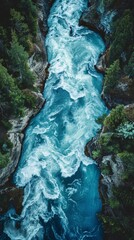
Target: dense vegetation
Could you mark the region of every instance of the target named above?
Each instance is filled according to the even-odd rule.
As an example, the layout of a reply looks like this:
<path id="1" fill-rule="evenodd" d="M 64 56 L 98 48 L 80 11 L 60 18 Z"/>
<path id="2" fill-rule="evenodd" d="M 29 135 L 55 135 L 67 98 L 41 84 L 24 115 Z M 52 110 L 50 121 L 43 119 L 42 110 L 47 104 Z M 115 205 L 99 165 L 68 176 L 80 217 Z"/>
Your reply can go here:
<path id="1" fill-rule="evenodd" d="M 34 106 L 35 99 L 32 95 L 32 91 L 37 89 L 34 87 L 35 77 L 28 65 L 28 59 L 34 51 L 34 43 L 36 38 L 37 30 L 37 12 L 36 1 L 28 0 L 1 0 L 0 17 L 0 78 L 0 168 L 6 166 L 9 160 L 10 152 L 12 145 L 7 136 L 7 130 L 9 130 L 12 125 L 8 121 L 12 118 L 23 116 L 26 107 L 30 108 Z M 27 94 L 30 89 L 31 94 Z"/>
<path id="2" fill-rule="evenodd" d="M 134 202 L 134 181 L 133 177 L 134 169 L 134 109 L 125 108 L 123 105 L 119 105 L 114 109 L 112 109 L 111 113 L 104 119 L 103 124 L 103 133 L 99 136 L 97 140 L 96 147 L 92 153 L 94 159 L 101 162 L 100 164 L 103 177 L 110 177 L 112 181 L 111 185 L 111 189 L 112 193 L 108 198 L 103 195 L 104 207 L 104 213 L 100 216 L 103 222 L 105 227 L 106 239 L 116 239 L 129 240 L 133 239 L 134 233 L 133 227 L 134 221 L 133 222 Z"/>
<path id="3" fill-rule="evenodd" d="M 110 46 L 107 58 L 108 59 L 106 72 L 104 78 L 104 86 L 103 91 L 108 100 L 113 108 L 108 116 L 103 116 L 96 121 L 99 123 L 103 123 L 103 129 L 95 142 L 92 152 L 92 156 L 100 165 L 102 173 L 102 184 L 103 212 L 100 216 L 104 224 L 105 240 L 120 240 L 118 239 L 126 240 L 130 240 L 134 239 L 134 232 L 133 228 L 134 222 L 133 214 L 134 210 L 134 177 L 133 179 L 134 171 L 134 104 L 134 56 L 134 21 L 132 5 L 130 1 L 118 1 L 110 0 L 104 2 L 106 9 L 118 9 L 117 14 L 112 23 L 112 34 L 106 38 L 109 38 Z M 106 178 L 109 182 L 108 186 L 104 184 Z"/>
<path id="4" fill-rule="evenodd" d="M 123 87 L 124 85 L 124 95 L 123 93 L 120 97 L 123 104 L 133 102 L 133 96 L 134 86 L 133 82 L 134 74 L 134 33 L 134 24 L 133 9 L 129 8 L 131 9 L 122 9 L 121 13 L 116 15 L 115 19 L 112 24 L 112 35 L 108 37 L 111 39 L 109 41 L 111 42 L 109 52 L 108 59 L 109 57 L 108 64 L 107 62 L 108 66 L 104 80 L 104 91 L 105 95 L 110 96 L 110 97 L 114 103 L 114 101 L 116 102 L 118 97 L 116 96 L 119 94 L 121 95 L 121 86 Z M 122 8 L 122 6 L 120 3 L 120 8 Z"/>

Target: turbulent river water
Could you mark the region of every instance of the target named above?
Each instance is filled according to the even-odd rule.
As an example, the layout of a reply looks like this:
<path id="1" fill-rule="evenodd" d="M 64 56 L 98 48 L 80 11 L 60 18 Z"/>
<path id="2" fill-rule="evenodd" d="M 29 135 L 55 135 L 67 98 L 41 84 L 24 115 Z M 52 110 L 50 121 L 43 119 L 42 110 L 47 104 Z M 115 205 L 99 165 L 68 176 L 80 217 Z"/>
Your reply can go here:
<path id="1" fill-rule="evenodd" d="M 45 105 L 38 115 L 32 119 L 27 129 L 23 146 L 22 155 L 19 165 L 14 177 L 15 184 L 24 188 L 24 196 L 22 213 L 19 217 L 13 209 L 9 211 L 9 215 L 4 225 L 4 231 L 11 240 L 90 240 L 102 240 L 102 232 L 101 225 L 95 214 L 101 210 L 101 202 L 98 189 L 100 172 L 96 164 L 84 154 L 84 148 L 86 144 L 96 133 L 100 127 L 95 120 L 104 113 L 106 109 L 101 99 L 100 94 L 102 86 L 102 75 L 96 72 L 94 65 L 96 64 L 99 54 L 104 51 L 105 47 L 103 41 L 99 35 L 83 27 L 78 25 L 81 14 L 87 7 L 88 1 L 84 0 L 56 0 L 51 10 L 48 21 L 49 31 L 47 35 L 46 42 L 48 56 L 48 60 L 50 64 L 49 71 L 49 76 L 44 91 Z"/>

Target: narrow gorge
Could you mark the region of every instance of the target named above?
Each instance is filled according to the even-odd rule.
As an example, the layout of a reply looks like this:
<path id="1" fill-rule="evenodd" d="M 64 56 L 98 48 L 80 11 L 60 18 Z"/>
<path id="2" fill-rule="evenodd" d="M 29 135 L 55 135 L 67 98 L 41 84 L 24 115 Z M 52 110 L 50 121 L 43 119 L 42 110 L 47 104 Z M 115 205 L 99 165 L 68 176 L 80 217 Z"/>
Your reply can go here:
<path id="1" fill-rule="evenodd" d="M 99 56 L 105 49 L 105 45 L 101 37 L 96 33 L 83 26 L 79 26 L 79 20 L 83 11 L 87 8 L 88 1 L 80 0 L 56 0 L 51 9 L 48 21 L 48 32 L 45 43 L 47 50 L 49 66 L 49 76 L 47 80 L 43 94 L 46 102 L 42 110 L 30 122 L 25 134 L 21 158 L 17 169 L 14 175 L 14 181 L 17 186 L 24 188 L 24 193 L 23 206 L 21 215 L 17 215 L 12 207 L 5 216 L 4 229 L 4 239 L 18 240 L 89 240 L 103 240 L 103 233 L 101 223 L 96 216 L 101 210 L 102 206 L 99 193 L 99 183 L 100 171 L 96 163 L 90 158 L 85 155 L 84 150 L 86 143 L 96 135 L 101 126 L 96 122 L 97 118 L 107 112 L 105 105 L 101 98 L 103 76 L 95 70 L 94 66 L 97 62 Z"/>

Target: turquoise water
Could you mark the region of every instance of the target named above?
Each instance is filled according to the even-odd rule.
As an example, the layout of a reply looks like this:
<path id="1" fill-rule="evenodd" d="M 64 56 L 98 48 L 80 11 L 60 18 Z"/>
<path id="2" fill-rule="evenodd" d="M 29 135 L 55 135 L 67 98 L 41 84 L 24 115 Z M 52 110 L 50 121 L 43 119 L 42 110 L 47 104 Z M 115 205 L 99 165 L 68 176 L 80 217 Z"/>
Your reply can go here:
<path id="1" fill-rule="evenodd" d="M 10 239 L 15 240 L 44 240 L 102 240 L 102 232 L 101 225 L 96 216 L 101 209 L 101 202 L 98 190 L 99 178 L 100 173 L 98 168 L 91 159 L 85 156 L 84 151 L 85 144 L 96 134 L 100 127 L 95 120 L 104 113 L 106 109 L 101 99 L 100 95 L 102 87 L 102 75 L 96 72 L 94 68 L 100 53 L 104 51 L 105 46 L 100 36 L 84 27 L 78 25 L 79 19 L 84 9 L 86 9 L 88 1 L 80 0 L 56 0 L 51 10 L 48 22 L 49 30 L 46 41 L 48 56 L 48 60 L 50 64 L 49 71 L 49 76 L 44 91 L 45 105 L 38 115 L 32 119 L 27 129 L 23 146 L 22 155 L 19 165 L 14 177 L 15 184 L 24 188 L 24 196 L 22 213 L 19 217 L 12 211 L 5 222 L 4 231 Z"/>

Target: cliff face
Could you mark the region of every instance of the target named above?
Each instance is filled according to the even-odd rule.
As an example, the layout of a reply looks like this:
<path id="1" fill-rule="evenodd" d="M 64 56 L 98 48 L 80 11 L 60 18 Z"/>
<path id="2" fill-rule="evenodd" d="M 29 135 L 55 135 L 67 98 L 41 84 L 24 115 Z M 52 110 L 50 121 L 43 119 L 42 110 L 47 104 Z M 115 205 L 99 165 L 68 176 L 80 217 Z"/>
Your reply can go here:
<path id="1" fill-rule="evenodd" d="M 107 117 L 103 116 L 97 121 L 103 125 L 102 130 L 98 136 L 90 141 L 85 148 L 85 154 L 91 157 L 97 161 L 101 169 L 100 192 L 103 203 L 103 210 L 100 217 L 104 225 L 105 239 L 107 240 L 120 239 L 125 240 L 133 238 L 133 230 L 132 213 L 134 210 L 134 200 L 133 183 L 134 185 L 132 174 L 133 176 L 134 142 L 134 90 L 134 74 L 133 70 L 134 64 L 133 51 L 134 43 L 133 34 L 134 18 L 132 17 L 133 9 L 133 5 L 131 1 L 102 1 L 90 1 L 89 8 L 81 15 L 80 23 L 101 34 L 106 43 L 106 52 L 101 54 L 101 55 L 96 66 L 95 66 L 98 71 L 104 74 L 104 83 L 102 93 L 102 97 L 109 108 L 113 110 L 111 112 Z M 131 32 L 127 31 L 128 28 Z"/>
<path id="2" fill-rule="evenodd" d="M 5 168 L 0 169 L 0 184 L 1 188 L 0 193 L 0 213 L 4 213 L 7 209 L 9 205 L 11 199 L 14 206 L 16 206 L 16 210 L 20 212 L 22 202 L 23 190 L 17 188 L 11 183 L 10 179 L 18 164 L 21 153 L 22 145 L 24 137 L 24 131 L 28 124 L 30 119 L 39 112 L 45 102 L 45 100 L 42 95 L 43 88 L 48 74 L 47 67 L 48 63 L 47 62 L 47 57 L 46 50 L 44 44 L 45 37 L 47 32 L 47 18 L 53 1 L 39 0 L 37 4 L 38 10 L 38 27 L 36 41 L 34 45 L 34 51 L 33 55 L 29 59 L 29 65 L 32 72 L 34 72 L 36 79 L 35 85 L 41 90 L 37 92 L 31 91 L 27 93 L 32 95 L 36 100 L 36 105 L 33 110 L 26 109 L 25 112 L 24 117 L 12 119 L 10 119 L 10 123 L 12 124 L 12 128 L 8 132 L 8 136 L 13 146 L 10 154 L 10 158 L 9 162 Z M 17 194 L 19 197 L 20 201 L 18 201 Z M 4 205 L 1 203 L 5 203 Z"/>
<path id="3" fill-rule="evenodd" d="M 131 1 L 103 1 L 90 1 L 89 7 L 82 15 L 80 20 L 80 24 L 84 25 L 97 32 L 101 35 L 106 43 L 107 49 L 105 53 L 102 53 L 100 57 L 96 66 L 95 66 L 98 71 L 102 73 L 108 72 L 106 71 L 115 60 L 119 59 L 120 63 L 120 67 L 121 71 L 115 84 L 111 84 L 110 88 L 107 91 L 107 85 L 105 85 L 105 77 L 104 80 L 104 85 L 102 93 L 102 97 L 106 103 L 109 108 L 114 107 L 118 104 L 122 104 L 126 105 L 130 103 L 133 103 L 134 99 L 133 94 L 134 89 L 132 68 L 133 62 L 133 34 L 131 34 L 133 31 L 133 21 L 132 12 L 133 6 Z M 130 32 L 127 29 L 127 25 L 129 26 Z M 127 46 L 129 42 L 129 47 Z"/>
<path id="4" fill-rule="evenodd" d="M 103 224 L 104 224 L 105 238 L 109 240 L 118 239 L 122 239 L 124 240 L 131 239 L 133 235 L 133 219 L 132 221 L 134 206 L 133 199 L 134 193 L 133 188 L 134 180 L 133 182 L 134 150 L 134 104 L 130 104 L 126 106 L 118 105 L 114 110 L 113 108 L 111 112 L 104 121 L 104 126 L 101 132 L 96 141 L 96 145 L 92 153 L 94 158 L 99 161 L 100 166 L 102 175 L 100 182 L 100 191 L 103 203 L 103 211 L 101 217 Z M 97 156 L 96 152 L 99 152 L 98 156 Z M 120 112 L 119 107 L 122 108 Z M 119 115 L 123 115 L 120 118 Z M 119 121 L 117 121 L 117 116 L 118 118 Z M 115 117 L 116 113 L 118 115 Z M 110 126 L 111 122 L 113 124 Z"/>
<path id="5" fill-rule="evenodd" d="M 113 18 L 116 14 L 116 10 L 112 8 L 109 9 L 109 7 L 105 5 L 104 5 L 103 1 L 91 1 L 90 0 L 89 7 L 82 15 L 80 20 L 80 24 L 86 26 L 92 30 L 99 33 L 107 43 L 108 44 L 107 34 L 108 35 L 110 35 L 111 31 L 111 23 Z"/>
<path id="6" fill-rule="evenodd" d="M 43 36 L 45 37 L 46 34 L 48 30 L 47 21 L 47 20 L 49 13 L 51 7 L 54 1 L 55 0 L 38 0 L 38 5 L 40 10 L 39 11 L 39 15 L 38 13 L 39 18 L 38 19 L 39 27 Z"/>

